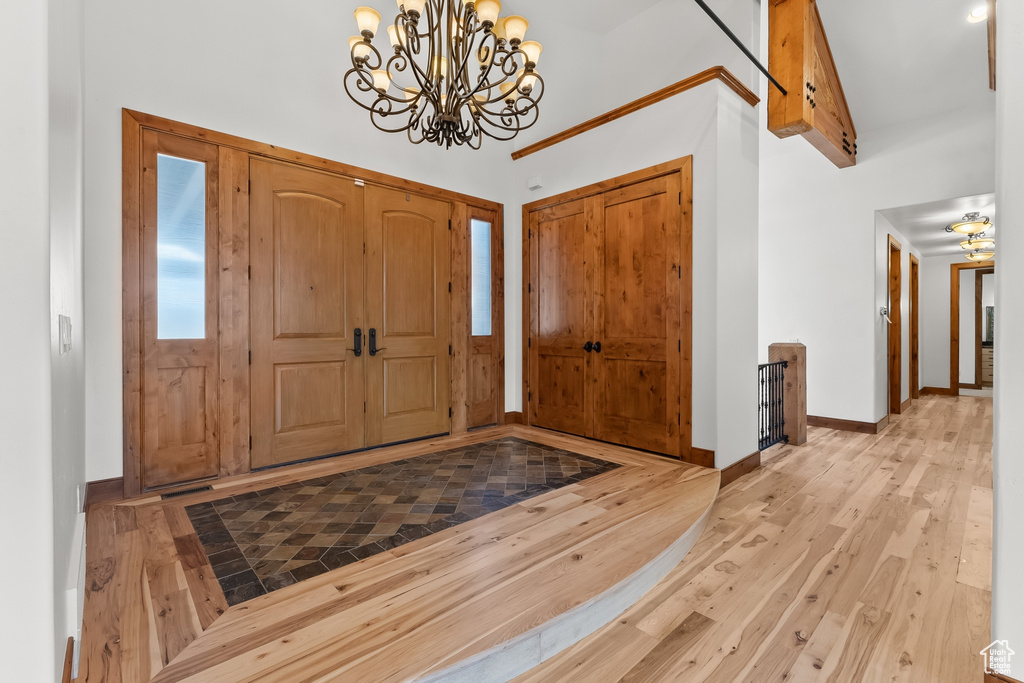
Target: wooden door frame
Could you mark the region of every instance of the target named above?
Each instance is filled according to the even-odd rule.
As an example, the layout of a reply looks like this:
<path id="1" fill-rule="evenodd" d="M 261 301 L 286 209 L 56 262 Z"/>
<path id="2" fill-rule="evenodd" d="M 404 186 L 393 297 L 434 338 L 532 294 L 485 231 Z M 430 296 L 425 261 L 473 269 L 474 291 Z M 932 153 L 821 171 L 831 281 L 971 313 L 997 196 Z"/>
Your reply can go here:
<path id="1" fill-rule="evenodd" d="M 127 498 L 141 494 L 142 395 L 141 279 L 142 137 L 145 129 L 218 145 L 220 166 L 219 212 L 220 316 L 218 327 L 220 370 L 220 478 L 250 472 L 249 445 L 250 430 L 249 327 L 249 159 L 261 158 L 290 163 L 377 185 L 448 201 L 454 206 L 459 202 L 496 213 L 497 229 L 501 231 L 502 207 L 500 203 L 292 150 L 132 110 L 122 108 L 122 391 L 123 411 L 122 494 Z M 458 345 L 469 343 L 456 335 L 452 329 L 453 356 Z M 494 266 L 503 269 L 503 261 L 494 260 Z"/>
<path id="2" fill-rule="evenodd" d="M 888 371 L 888 414 L 902 414 L 902 375 L 902 317 L 901 313 L 902 297 L 902 245 L 890 234 L 887 241 L 887 276 L 888 304 L 890 323 L 888 329 L 887 345 L 888 349 L 887 367 Z M 893 255 L 897 254 L 895 275 L 893 271 Z M 892 306 L 895 299 L 896 305 Z"/>
<path id="3" fill-rule="evenodd" d="M 950 393 L 955 396 L 959 394 L 960 385 L 959 378 L 960 363 L 959 359 L 960 343 L 960 275 L 962 270 L 991 270 L 994 274 L 995 260 L 975 263 L 976 262 L 955 263 L 950 265 Z M 976 351 L 978 369 L 980 367 L 980 346 Z M 972 385 L 963 385 L 963 388 L 976 388 Z M 979 379 L 977 373 L 975 378 L 976 384 Z"/>
<path id="4" fill-rule="evenodd" d="M 530 426 L 532 418 L 529 400 L 531 304 L 530 214 L 535 211 L 571 201 L 595 196 L 605 192 L 677 172 L 690 180 L 689 184 L 683 183 L 680 219 L 680 265 L 687 274 L 682 291 L 680 316 L 681 361 L 680 366 L 681 412 L 687 419 L 680 427 L 679 436 L 680 440 L 679 451 L 684 461 L 691 462 L 692 436 L 692 271 L 693 267 L 692 228 L 692 155 L 690 155 L 525 204 L 522 208 L 522 256 L 523 270 L 522 293 L 522 360 L 523 364 L 522 387 L 523 422 Z"/>
<path id="5" fill-rule="evenodd" d="M 910 341 L 909 357 L 910 365 L 909 369 L 910 397 L 913 401 L 919 399 L 920 395 L 919 348 L 920 344 L 919 333 L 919 260 L 912 252 L 909 256 L 910 272 Z"/>

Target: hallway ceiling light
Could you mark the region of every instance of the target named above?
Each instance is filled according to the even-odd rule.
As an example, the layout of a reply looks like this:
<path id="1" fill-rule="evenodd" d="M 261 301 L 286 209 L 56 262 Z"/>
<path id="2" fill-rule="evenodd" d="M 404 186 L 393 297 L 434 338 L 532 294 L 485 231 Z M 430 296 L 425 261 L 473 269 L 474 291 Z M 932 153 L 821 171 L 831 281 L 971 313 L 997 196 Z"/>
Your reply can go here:
<path id="1" fill-rule="evenodd" d="M 962 249 L 974 251 L 986 251 L 994 249 L 994 239 L 990 238 L 970 238 L 967 240 L 961 241 L 960 245 Z"/>
<path id="2" fill-rule="evenodd" d="M 978 262 L 986 261 L 990 260 L 994 258 L 994 252 L 988 251 L 977 251 L 966 254 L 966 258 L 971 261 Z"/>
<path id="3" fill-rule="evenodd" d="M 479 150 L 483 135 L 500 140 L 509 140 L 535 123 L 545 84 L 535 68 L 543 47 L 537 42 L 524 40 L 529 23 L 521 16 L 499 17 L 501 3 L 497 0 L 396 0 L 400 11 L 386 33 L 394 53 L 385 62 L 373 41 L 379 27 L 380 14 L 368 6 L 356 9 L 355 16 L 360 34 L 349 39 L 352 68 L 345 74 L 344 85 L 350 98 L 370 113 L 371 123 L 381 131 L 396 133 L 405 132 L 415 145 L 425 141 L 441 146 L 464 145 Z"/>
<path id="4" fill-rule="evenodd" d="M 987 216 L 980 216 L 979 212 L 971 212 L 964 215 L 961 221 L 955 222 L 945 228 L 946 232 L 955 232 L 969 236 L 982 235 L 986 230 L 993 226 Z"/>
<path id="5" fill-rule="evenodd" d="M 970 12 L 967 18 L 968 22 L 973 23 L 978 23 L 987 20 L 987 7 L 983 6 L 978 8 L 977 8 Z"/>

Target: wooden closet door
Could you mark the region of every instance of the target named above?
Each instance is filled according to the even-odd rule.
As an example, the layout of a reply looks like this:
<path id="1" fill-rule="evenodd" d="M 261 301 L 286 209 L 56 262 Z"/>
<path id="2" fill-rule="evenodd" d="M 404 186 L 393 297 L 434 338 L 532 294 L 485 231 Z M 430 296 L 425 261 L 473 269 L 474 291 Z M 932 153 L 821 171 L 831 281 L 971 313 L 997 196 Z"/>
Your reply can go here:
<path id="1" fill-rule="evenodd" d="M 146 489 L 215 476 L 219 473 L 218 401 L 218 228 L 218 150 L 217 146 L 146 130 L 143 136 L 143 163 L 141 284 L 142 302 L 142 422 L 141 489 Z"/>
<path id="2" fill-rule="evenodd" d="M 596 205 L 596 199 L 569 202 L 530 213 L 529 232 L 531 330 L 529 334 L 529 407 L 532 425 L 588 436 L 592 431 L 591 386 L 586 380 L 588 355 L 583 346 L 590 339 L 593 281 L 592 268 L 588 267 L 586 255 L 590 249 L 588 234 L 587 207 Z"/>
<path id="3" fill-rule="evenodd" d="M 366 444 L 371 446 L 450 432 L 450 270 L 449 225 L 450 205 L 446 202 L 379 187 L 365 187 L 366 245 L 366 324 L 368 345 L 371 333 L 375 334 L 377 353 L 367 349 Z"/>
<path id="4" fill-rule="evenodd" d="M 680 174 L 674 174 L 600 194 L 601 205 L 595 227 L 594 342 L 602 346 L 591 354 L 594 406 L 594 438 L 673 455 L 679 455 L 681 317 L 680 202 Z"/>
<path id="5" fill-rule="evenodd" d="M 363 230 L 362 191 L 351 179 L 283 164 L 253 159 L 251 163 L 251 375 L 252 467 L 261 467 L 362 448 L 364 444 L 364 355 L 356 356 L 353 331 L 363 326 Z"/>

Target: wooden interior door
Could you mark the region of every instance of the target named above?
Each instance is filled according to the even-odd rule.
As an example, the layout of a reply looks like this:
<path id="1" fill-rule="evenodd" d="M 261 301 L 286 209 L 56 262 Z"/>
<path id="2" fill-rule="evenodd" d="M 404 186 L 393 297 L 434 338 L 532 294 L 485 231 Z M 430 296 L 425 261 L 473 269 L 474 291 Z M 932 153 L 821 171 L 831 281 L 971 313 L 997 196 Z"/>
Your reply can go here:
<path id="1" fill-rule="evenodd" d="M 366 247 L 367 408 L 366 446 L 402 441 L 450 432 L 450 242 L 449 203 L 385 188 L 370 186 L 365 188 Z"/>
<path id="2" fill-rule="evenodd" d="M 350 179 L 289 165 L 253 159 L 251 163 L 251 377 L 252 467 L 261 467 L 358 449 L 364 446 L 364 344 L 357 346 L 356 333 L 363 325 L 363 191 Z"/>
<path id="3" fill-rule="evenodd" d="M 592 330 L 592 314 L 593 268 L 587 265 L 586 255 L 590 247 L 587 229 L 587 207 L 596 205 L 595 199 L 568 202 L 529 213 L 528 233 L 531 280 L 528 284 L 530 323 L 528 347 L 530 390 L 527 399 L 531 425 L 582 435 L 592 434 L 591 385 L 587 381 L 587 353 L 584 349 Z"/>
<path id="4" fill-rule="evenodd" d="M 911 253 L 909 257 L 910 271 L 910 300 L 909 304 L 910 316 L 909 342 L 910 346 L 909 353 L 909 368 L 910 398 L 914 400 L 920 399 L 919 349 L 920 345 L 919 322 L 919 260 Z"/>
<path id="5" fill-rule="evenodd" d="M 500 374 L 503 365 L 501 355 L 503 345 L 500 336 L 503 332 L 503 282 L 501 265 L 503 258 L 502 238 L 497 221 L 496 212 L 468 206 L 468 238 L 469 290 L 468 305 L 469 335 L 467 373 L 467 427 L 473 428 L 496 424 L 501 420 L 499 394 L 503 389 L 503 379 Z"/>
<path id="6" fill-rule="evenodd" d="M 142 137 L 142 164 L 143 168 L 141 281 L 142 305 L 142 428 L 141 489 L 146 489 L 215 476 L 219 473 L 218 412 L 218 228 L 218 150 L 217 146 L 147 130 Z"/>
<path id="7" fill-rule="evenodd" d="M 598 197 L 601 203 L 594 228 L 594 348 L 587 359 L 593 366 L 594 438 L 679 456 L 681 319 L 680 174 L 673 174 L 604 193 Z"/>
<path id="8" fill-rule="evenodd" d="M 889 317 L 891 321 L 888 331 L 888 391 L 889 413 L 900 414 L 902 410 L 901 389 L 901 336 L 902 332 L 901 305 L 901 288 L 902 284 L 901 269 L 901 246 L 890 234 L 888 242 L 888 257 Z"/>

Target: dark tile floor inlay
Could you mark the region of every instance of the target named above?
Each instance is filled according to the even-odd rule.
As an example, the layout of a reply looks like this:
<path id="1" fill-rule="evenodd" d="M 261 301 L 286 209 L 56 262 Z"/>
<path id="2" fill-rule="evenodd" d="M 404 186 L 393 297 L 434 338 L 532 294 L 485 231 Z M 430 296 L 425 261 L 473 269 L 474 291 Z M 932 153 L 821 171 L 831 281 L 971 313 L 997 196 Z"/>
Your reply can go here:
<path id="1" fill-rule="evenodd" d="M 553 490 L 619 467 L 614 463 L 515 438 L 506 438 L 392 462 L 185 507 L 230 606 L 351 563 Z"/>

